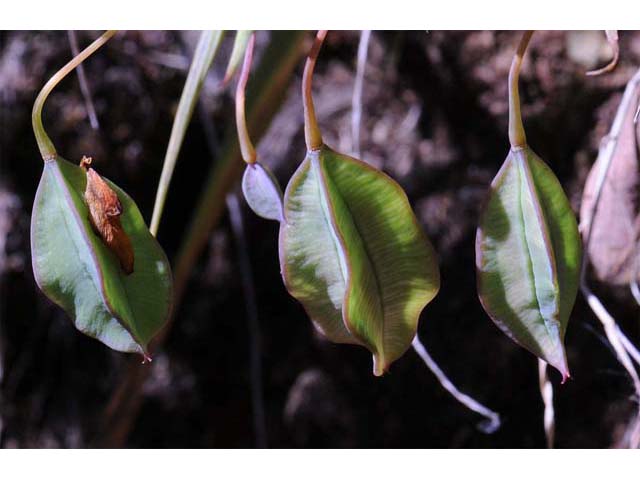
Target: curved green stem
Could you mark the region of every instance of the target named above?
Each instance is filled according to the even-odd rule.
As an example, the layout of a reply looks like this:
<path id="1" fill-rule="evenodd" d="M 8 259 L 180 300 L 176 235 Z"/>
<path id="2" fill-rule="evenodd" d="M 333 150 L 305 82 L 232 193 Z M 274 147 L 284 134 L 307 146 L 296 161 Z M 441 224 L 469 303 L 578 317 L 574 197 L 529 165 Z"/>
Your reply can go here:
<path id="1" fill-rule="evenodd" d="M 244 61 L 237 86 L 236 93 L 235 103 L 236 113 L 236 121 L 238 136 L 242 157 L 247 164 L 254 164 L 256 161 L 256 152 L 249 135 L 246 121 L 245 108 L 245 94 L 246 86 L 251 68 L 253 53 L 255 42 L 255 34 L 251 34 L 250 38 L 245 51 Z"/>
<path id="2" fill-rule="evenodd" d="M 54 145 L 45 130 L 42 121 L 42 112 L 44 104 L 48 96 L 51 92 L 62 79 L 109 40 L 118 31 L 114 30 L 109 30 L 104 33 L 57 72 L 50 79 L 44 86 L 35 100 L 32 112 L 32 124 L 34 132 L 42 158 L 45 162 L 55 158 L 57 154 Z"/>
<path id="3" fill-rule="evenodd" d="M 524 54 L 534 31 L 525 31 L 523 34 L 512 62 L 509 74 L 509 139 L 512 148 L 523 148 L 526 144 L 526 137 L 522 121 L 518 85 L 519 74 L 523 59 Z"/>
<path id="4" fill-rule="evenodd" d="M 317 34 L 312 47 L 307 58 L 304 70 L 302 82 L 302 90 L 304 113 L 304 120 L 305 140 L 308 151 L 319 150 L 323 143 L 322 137 L 317 122 L 312 95 L 312 83 L 313 73 L 319 51 L 326 36 L 328 30 L 320 30 Z"/>

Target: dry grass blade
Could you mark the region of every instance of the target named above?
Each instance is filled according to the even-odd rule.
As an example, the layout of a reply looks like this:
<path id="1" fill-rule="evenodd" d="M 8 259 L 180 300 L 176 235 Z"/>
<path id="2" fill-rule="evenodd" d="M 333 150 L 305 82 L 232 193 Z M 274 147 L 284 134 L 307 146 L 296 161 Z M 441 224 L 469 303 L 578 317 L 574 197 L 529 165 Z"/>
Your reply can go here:
<path id="1" fill-rule="evenodd" d="M 226 71 L 221 85 L 226 86 L 230 81 L 241 64 L 245 51 L 250 40 L 255 34 L 250 30 L 239 30 L 236 34 L 232 51 Z"/>

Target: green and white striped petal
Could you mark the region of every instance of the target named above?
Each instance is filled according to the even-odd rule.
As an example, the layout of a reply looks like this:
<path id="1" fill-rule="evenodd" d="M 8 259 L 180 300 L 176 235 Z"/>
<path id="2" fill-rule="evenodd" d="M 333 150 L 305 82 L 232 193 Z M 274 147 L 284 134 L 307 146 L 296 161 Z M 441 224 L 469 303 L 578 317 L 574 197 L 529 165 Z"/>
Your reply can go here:
<path id="1" fill-rule="evenodd" d="M 113 183 L 106 181 L 116 193 L 122 205 L 121 225 L 131 240 L 135 255 L 134 272 L 127 276 L 121 269 L 118 258 L 109 250 L 92 228 L 89 221 L 89 212 L 83 198 L 86 182 L 86 175 L 83 169 L 58 157 L 44 163 L 44 169 L 34 203 L 31 224 L 32 263 L 35 279 L 46 296 L 65 310 L 80 331 L 97 339 L 114 350 L 140 353 L 146 357 L 148 344 L 163 326 L 169 316 L 172 302 L 172 278 L 169 264 L 161 248 L 149 231 L 134 201 Z"/>
<path id="2" fill-rule="evenodd" d="M 577 294 L 581 256 L 581 244 L 574 214 L 558 180 L 546 164 L 528 147 L 512 149 L 492 183 L 488 202 L 482 214 L 476 238 L 476 260 L 479 297 L 486 311 L 502 331 L 515 341 L 558 369 L 566 380 L 569 375 L 564 342 L 567 324 Z"/>
<path id="3" fill-rule="evenodd" d="M 408 349 L 415 334 L 420 313 L 436 294 L 439 288 L 439 273 L 435 253 L 419 226 L 404 192 L 394 180 L 361 161 L 335 152 L 323 145 L 320 151 L 310 151 L 290 182 L 284 196 L 284 218 L 280 230 L 280 257 L 282 274 L 289 292 L 302 303 L 315 325 L 332 341 L 359 344 L 368 348 L 374 356 L 374 373 L 379 376 Z"/>

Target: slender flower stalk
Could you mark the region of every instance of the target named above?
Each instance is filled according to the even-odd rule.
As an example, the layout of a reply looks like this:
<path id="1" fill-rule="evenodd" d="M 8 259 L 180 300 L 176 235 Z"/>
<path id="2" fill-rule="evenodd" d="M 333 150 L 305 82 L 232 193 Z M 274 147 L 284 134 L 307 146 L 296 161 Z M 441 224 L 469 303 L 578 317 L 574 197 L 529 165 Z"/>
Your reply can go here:
<path id="1" fill-rule="evenodd" d="M 317 34 L 312 47 L 308 55 L 303 73 L 302 86 L 302 92 L 304 112 L 304 122 L 305 140 L 308 151 L 312 151 L 320 149 L 323 143 L 321 133 L 317 121 L 312 95 L 312 81 L 314 69 L 319 52 L 327 33 L 327 30 L 320 30 Z"/>
<path id="2" fill-rule="evenodd" d="M 525 31 L 523 34 L 512 62 L 509 74 L 509 138 L 512 149 L 523 148 L 526 144 L 526 137 L 522 121 L 518 85 L 519 75 L 524 55 L 532 35 L 534 31 Z"/>
<path id="3" fill-rule="evenodd" d="M 241 71 L 236 90 L 235 109 L 236 107 L 236 121 L 238 136 L 242 157 L 245 162 L 253 165 L 256 161 L 256 152 L 248 132 L 245 111 L 245 94 L 246 86 L 250 72 L 255 42 L 255 34 L 251 34 L 247 47 L 245 51 L 244 60 Z"/>
<path id="4" fill-rule="evenodd" d="M 32 123 L 34 132 L 42 158 L 45 162 L 50 161 L 56 158 L 57 154 L 56 150 L 51 140 L 45 130 L 42 121 L 42 112 L 44 104 L 50 93 L 57 85 L 64 78 L 87 58 L 95 52 L 118 32 L 115 30 L 109 30 L 104 33 L 91 44 L 70 61 L 55 74 L 50 79 L 44 86 L 35 100 L 32 112 Z"/>

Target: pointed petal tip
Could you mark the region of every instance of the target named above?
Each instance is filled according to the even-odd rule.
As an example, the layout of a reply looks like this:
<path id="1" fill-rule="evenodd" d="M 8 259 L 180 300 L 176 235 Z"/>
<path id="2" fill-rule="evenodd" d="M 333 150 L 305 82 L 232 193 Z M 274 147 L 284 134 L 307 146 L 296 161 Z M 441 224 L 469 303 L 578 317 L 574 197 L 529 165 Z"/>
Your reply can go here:
<path id="1" fill-rule="evenodd" d="M 376 354 L 374 354 L 373 357 L 373 372 L 374 376 L 379 377 L 383 376 L 386 372 L 388 366 L 384 364 L 386 363 Z"/>
<path id="2" fill-rule="evenodd" d="M 566 359 L 567 358 L 563 358 L 562 361 L 553 363 L 547 362 L 554 367 L 562 376 L 561 384 L 565 384 L 567 380 L 572 379 Z"/>
<path id="3" fill-rule="evenodd" d="M 566 352 L 563 342 L 560 346 L 560 347 L 551 352 L 549 352 L 544 356 L 540 356 L 539 358 L 544 361 L 550 366 L 556 369 L 560 373 L 562 377 L 561 384 L 565 384 L 566 381 L 571 378 Z"/>

